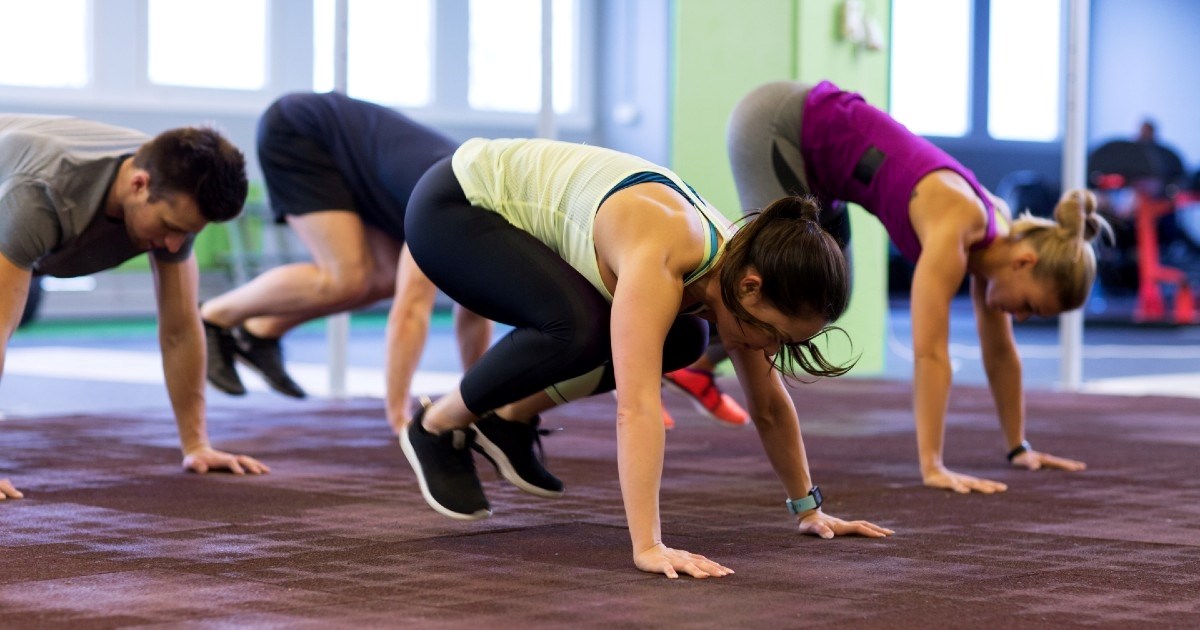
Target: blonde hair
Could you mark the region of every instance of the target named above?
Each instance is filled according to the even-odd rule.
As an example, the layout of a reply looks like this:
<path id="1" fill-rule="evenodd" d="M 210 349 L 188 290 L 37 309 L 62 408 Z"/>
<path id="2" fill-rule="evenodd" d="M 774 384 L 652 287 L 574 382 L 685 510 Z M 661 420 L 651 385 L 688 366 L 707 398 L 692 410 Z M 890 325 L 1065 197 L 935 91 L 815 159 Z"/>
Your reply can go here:
<path id="1" fill-rule="evenodd" d="M 1065 192 L 1056 207 L 1053 220 L 1033 216 L 1027 210 L 1013 222 L 1011 238 L 1031 243 L 1039 258 L 1033 269 L 1035 277 L 1049 279 L 1055 288 L 1060 305 L 1064 311 L 1080 308 L 1086 300 L 1096 276 L 1096 256 L 1091 244 L 1102 232 L 1112 239 L 1112 231 L 1106 220 L 1096 212 L 1097 200 L 1090 191 L 1079 189 Z"/>

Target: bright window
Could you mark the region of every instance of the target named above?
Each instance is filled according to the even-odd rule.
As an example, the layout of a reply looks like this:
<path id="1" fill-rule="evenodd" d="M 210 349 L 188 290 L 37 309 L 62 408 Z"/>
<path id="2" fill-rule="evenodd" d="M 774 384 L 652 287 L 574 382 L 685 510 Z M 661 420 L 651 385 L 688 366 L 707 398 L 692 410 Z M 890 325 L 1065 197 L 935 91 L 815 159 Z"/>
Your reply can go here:
<path id="1" fill-rule="evenodd" d="M 390 105 L 414 107 L 428 105 L 431 100 L 433 9 L 432 0 L 349 0 L 348 6 L 347 93 L 354 97 Z M 314 5 L 314 90 L 327 91 L 334 89 L 334 55 L 335 13 L 334 0 L 315 0 Z"/>
<path id="2" fill-rule="evenodd" d="M 541 107 L 541 0 L 471 0 L 469 7 L 469 42 L 468 103 L 472 109 L 514 112 L 537 112 Z M 577 6 L 575 0 L 553 0 L 552 15 L 553 102 L 556 112 L 569 111 L 574 105 L 577 50 L 576 33 Z"/>
<path id="3" fill-rule="evenodd" d="M 206 0 L 202 2 L 183 2 L 176 0 L 148 0 L 148 76 L 152 83 L 164 85 L 247 90 L 263 89 L 266 81 L 267 0 Z"/>
<path id="4" fill-rule="evenodd" d="M 971 40 L 971 2 L 967 0 L 892 0 L 892 29 L 890 114 L 918 135 L 953 137 L 965 136 L 969 129 Z"/>
<path id="5" fill-rule="evenodd" d="M 988 116 L 988 134 L 995 138 L 1009 140 L 1044 141 L 1057 140 L 1060 132 L 1060 109 L 1062 6 L 1057 0 L 992 0 L 990 13 Z"/>
<path id="6" fill-rule="evenodd" d="M 0 0 L 0 84 L 17 86 L 71 88 L 85 87 L 89 80 L 89 20 L 87 0 Z"/>

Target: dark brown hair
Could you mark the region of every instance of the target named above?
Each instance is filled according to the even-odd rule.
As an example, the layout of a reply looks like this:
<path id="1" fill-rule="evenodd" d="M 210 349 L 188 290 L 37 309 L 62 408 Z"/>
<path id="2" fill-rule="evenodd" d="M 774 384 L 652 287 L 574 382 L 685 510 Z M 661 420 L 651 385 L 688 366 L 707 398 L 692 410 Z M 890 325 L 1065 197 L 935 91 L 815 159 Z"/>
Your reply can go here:
<path id="1" fill-rule="evenodd" d="M 751 316 L 739 302 L 738 287 L 746 269 L 753 268 L 762 276 L 762 295 L 770 305 L 789 317 L 819 317 L 827 323 L 837 320 L 847 308 L 850 295 L 850 283 L 847 263 L 836 241 L 818 222 L 819 206 L 812 198 L 792 196 L 778 200 L 760 212 L 752 214 L 727 243 L 719 272 L 723 302 L 740 324 L 756 327 L 780 339 L 786 338 L 781 332 Z M 795 376 L 795 366 L 814 376 L 840 376 L 854 365 L 836 365 L 826 359 L 813 343 L 814 338 L 782 345 L 772 366 L 790 376 Z M 832 330 L 845 331 L 826 325 L 818 335 L 826 334 Z"/>
<path id="2" fill-rule="evenodd" d="M 248 185 L 243 154 L 216 130 L 204 127 L 184 127 L 163 132 L 139 148 L 134 157 L 134 165 L 150 174 L 150 193 L 152 198 L 158 199 L 178 194 L 190 195 L 196 202 L 203 217 L 208 221 L 219 222 L 232 219 L 240 213 L 248 193 Z"/>

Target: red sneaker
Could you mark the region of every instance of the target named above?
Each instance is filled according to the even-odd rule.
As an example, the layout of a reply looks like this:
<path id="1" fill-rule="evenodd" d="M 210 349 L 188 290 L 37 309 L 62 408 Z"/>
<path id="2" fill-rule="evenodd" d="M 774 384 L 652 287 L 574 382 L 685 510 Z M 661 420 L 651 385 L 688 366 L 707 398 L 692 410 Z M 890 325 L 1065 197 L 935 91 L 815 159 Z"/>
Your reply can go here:
<path id="1" fill-rule="evenodd" d="M 668 413 L 665 407 L 662 411 L 662 417 L 665 430 L 669 431 L 675 428 L 675 421 L 672 416 Z"/>
<path id="2" fill-rule="evenodd" d="M 702 413 L 724 425 L 731 426 L 742 426 L 750 423 L 749 414 L 731 397 L 720 391 L 715 382 L 715 378 L 712 372 L 690 368 L 684 368 L 679 370 L 665 374 L 663 378 L 665 383 L 686 396 Z"/>

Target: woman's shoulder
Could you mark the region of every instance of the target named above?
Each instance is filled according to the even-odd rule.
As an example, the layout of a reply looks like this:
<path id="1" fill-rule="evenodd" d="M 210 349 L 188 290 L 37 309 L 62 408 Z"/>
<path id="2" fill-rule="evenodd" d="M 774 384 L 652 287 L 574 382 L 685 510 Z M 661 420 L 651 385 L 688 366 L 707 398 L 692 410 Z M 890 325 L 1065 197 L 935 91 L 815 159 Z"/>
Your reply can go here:
<path id="1" fill-rule="evenodd" d="M 958 235 L 969 238 L 967 245 L 982 238 L 987 229 L 992 203 L 981 198 L 979 192 L 961 175 L 951 170 L 943 169 L 931 173 L 920 180 L 914 189 L 910 205 L 910 220 L 924 246 L 925 237 L 933 233 Z"/>

